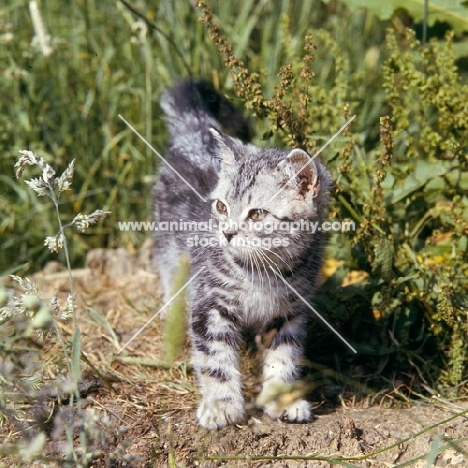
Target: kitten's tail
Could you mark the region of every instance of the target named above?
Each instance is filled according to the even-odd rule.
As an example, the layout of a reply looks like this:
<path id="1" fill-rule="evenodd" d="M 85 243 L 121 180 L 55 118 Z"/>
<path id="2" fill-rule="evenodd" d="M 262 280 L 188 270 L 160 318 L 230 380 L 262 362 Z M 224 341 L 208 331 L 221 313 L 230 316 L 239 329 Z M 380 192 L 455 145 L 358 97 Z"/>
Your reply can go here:
<path id="1" fill-rule="evenodd" d="M 172 130 L 176 132 L 198 131 L 201 127 L 212 126 L 217 127 L 219 123 L 227 133 L 246 142 L 250 140 L 251 134 L 248 122 L 236 109 L 233 104 L 217 92 L 212 85 L 206 82 L 195 80 L 189 80 L 180 82 L 163 93 L 160 103 Z"/>

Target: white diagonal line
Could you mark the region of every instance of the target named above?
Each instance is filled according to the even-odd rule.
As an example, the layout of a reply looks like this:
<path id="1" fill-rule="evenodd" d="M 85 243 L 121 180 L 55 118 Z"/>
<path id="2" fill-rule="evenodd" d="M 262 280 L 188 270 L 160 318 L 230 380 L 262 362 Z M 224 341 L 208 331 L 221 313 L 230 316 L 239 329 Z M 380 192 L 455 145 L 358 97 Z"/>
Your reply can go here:
<path id="1" fill-rule="evenodd" d="M 285 283 L 287 287 L 288 287 L 312 310 L 329 328 L 331 330 L 356 354 L 357 350 L 352 346 L 335 330 L 331 324 L 327 321 L 317 312 L 315 308 L 310 305 L 301 295 L 298 291 L 297 291 L 288 283 L 286 281 L 282 276 L 277 274 L 273 268 L 269 266 L 273 273 Z"/>
<path id="2" fill-rule="evenodd" d="M 305 167 L 325 149 L 354 119 L 357 115 L 353 115 L 327 142 L 324 146 L 322 146 L 318 152 L 298 171 L 289 179 L 283 187 L 270 198 L 269 203 L 273 200 L 285 189 L 287 185 L 297 177 L 297 175 L 301 173 Z"/>
<path id="3" fill-rule="evenodd" d="M 138 335 L 160 314 L 178 295 L 197 277 L 206 267 L 204 266 L 181 288 L 173 295 L 165 305 L 148 320 L 143 327 L 140 328 L 132 337 L 116 354 L 120 354 Z"/>
<path id="4" fill-rule="evenodd" d="M 207 201 L 188 181 L 163 157 L 161 155 L 134 127 L 124 118 L 118 113 L 118 116 L 146 145 L 166 164 L 174 173 L 178 175 L 181 180 L 199 197 L 202 201 L 207 202 Z"/>

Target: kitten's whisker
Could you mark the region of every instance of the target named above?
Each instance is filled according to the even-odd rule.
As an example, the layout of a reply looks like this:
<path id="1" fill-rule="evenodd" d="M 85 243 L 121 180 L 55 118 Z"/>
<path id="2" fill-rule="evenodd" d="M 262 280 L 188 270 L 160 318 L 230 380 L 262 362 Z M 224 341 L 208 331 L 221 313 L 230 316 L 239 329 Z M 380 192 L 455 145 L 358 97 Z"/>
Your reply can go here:
<path id="1" fill-rule="evenodd" d="M 277 257 L 281 262 L 286 264 L 289 268 L 289 266 L 286 260 L 280 255 L 276 252 L 267 247 L 262 246 L 262 249 L 267 251 L 271 253 Z M 285 252 L 289 255 L 290 260 L 292 260 L 293 259 L 290 252 L 288 251 Z"/>
<path id="2" fill-rule="evenodd" d="M 277 263 L 275 262 L 270 258 L 263 252 L 260 249 L 259 253 L 261 253 L 264 258 L 267 262 L 268 264 L 268 268 L 273 271 L 273 272 L 276 277 L 280 277 L 284 282 L 285 280 L 283 274 L 279 268 Z M 276 293 L 277 297 L 280 297 L 280 293 L 279 282 L 275 280 L 276 288 Z M 288 315 L 286 311 L 283 311 L 282 314 L 286 322 L 289 322 Z M 266 265 L 265 268 L 266 270 Z"/>
<path id="3" fill-rule="evenodd" d="M 267 268 L 264 261 L 263 260 L 265 259 L 265 255 L 261 250 L 255 249 L 254 252 L 255 254 L 261 262 L 269 283 L 269 288 L 271 292 L 271 283 L 270 276 L 268 273 Z M 267 262 L 269 263 L 268 259 Z"/>
<path id="4" fill-rule="evenodd" d="M 280 270 L 277 263 L 266 255 L 265 252 L 262 252 L 262 256 L 263 254 L 268 263 L 268 268 L 273 271 L 273 273 L 277 276 L 279 275 L 282 279 L 283 277 L 282 273 Z M 278 281 L 275 281 L 276 287 L 276 293 L 279 298 L 280 295 L 280 286 Z M 278 274 L 276 274 L 273 268 L 273 265 L 278 272 Z"/>
<path id="5" fill-rule="evenodd" d="M 258 252 L 263 258 L 263 260 L 265 260 L 270 268 L 275 267 L 279 274 L 282 276 L 282 274 L 279 268 L 278 269 L 278 264 L 274 262 L 271 258 L 268 258 L 268 255 L 264 254 L 266 253 L 261 250 L 258 250 Z M 264 268 L 265 268 L 265 272 L 267 272 L 267 264 L 266 266 L 264 262 L 263 264 Z"/>
<path id="6" fill-rule="evenodd" d="M 293 273 L 292 266 L 290 265 L 288 261 L 287 261 L 277 253 L 270 249 L 266 247 L 262 247 L 262 249 L 267 251 L 272 254 L 276 256 L 281 263 L 284 264 L 290 271 L 292 275 Z M 266 255 L 263 251 L 262 253 L 265 255 Z M 276 262 L 275 265 L 277 266 Z M 274 261 L 271 259 L 270 259 L 270 260 Z"/>
<path id="7" fill-rule="evenodd" d="M 270 268 L 274 266 L 278 272 L 278 273 L 282 278 L 282 273 L 279 268 L 276 262 L 275 262 L 266 255 L 263 251 L 259 250 L 258 253 L 262 255 L 263 259 L 268 263 L 268 265 Z M 265 272 L 266 270 L 266 265 L 264 265 L 265 267 Z"/>
<path id="8" fill-rule="evenodd" d="M 247 251 L 248 254 L 251 267 L 251 282 L 253 288 L 254 282 L 254 267 L 251 255 L 251 253 Z M 247 271 L 248 273 L 248 270 Z"/>
<path id="9" fill-rule="evenodd" d="M 261 272 L 260 266 L 257 260 L 258 260 L 256 255 L 255 254 L 255 249 L 249 249 L 252 254 L 253 258 L 257 268 L 257 271 L 259 275 L 261 283 L 262 288 L 263 286 L 263 276 Z"/>
<path id="10" fill-rule="evenodd" d="M 261 254 L 264 259 L 268 263 L 268 267 L 274 272 L 276 276 L 280 276 L 284 281 L 283 274 L 279 268 L 277 263 L 272 259 L 268 257 L 262 249 L 259 249 L 257 253 Z M 277 281 L 275 281 L 276 287 L 276 293 L 278 297 L 279 295 L 280 289 Z M 266 266 L 264 263 L 265 271 L 267 271 Z M 275 270 L 275 268 L 278 273 L 276 274 L 274 270 Z M 284 260 L 283 263 L 285 263 Z M 271 290 L 271 285 L 270 288 Z"/>

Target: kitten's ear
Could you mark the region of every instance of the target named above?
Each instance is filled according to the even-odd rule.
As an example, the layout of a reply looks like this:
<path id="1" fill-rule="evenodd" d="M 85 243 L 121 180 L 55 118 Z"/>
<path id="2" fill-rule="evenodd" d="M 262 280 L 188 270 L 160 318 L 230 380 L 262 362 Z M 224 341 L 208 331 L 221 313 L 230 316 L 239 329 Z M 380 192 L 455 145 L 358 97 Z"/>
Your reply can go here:
<path id="1" fill-rule="evenodd" d="M 219 148 L 220 152 L 220 156 L 224 164 L 231 165 L 234 163 L 234 154 L 225 141 L 222 134 L 218 132 L 215 128 L 211 127 L 209 130 L 212 135 L 218 143 Z"/>
<path id="2" fill-rule="evenodd" d="M 297 190 L 299 194 L 305 197 L 306 195 L 310 194 L 313 198 L 317 196 L 320 184 L 317 167 L 312 158 L 304 151 L 300 149 L 293 149 L 288 155 L 287 157 L 278 163 L 277 167 L 282 179 L 281 184 L 285 184 L 292 188 Z"/>

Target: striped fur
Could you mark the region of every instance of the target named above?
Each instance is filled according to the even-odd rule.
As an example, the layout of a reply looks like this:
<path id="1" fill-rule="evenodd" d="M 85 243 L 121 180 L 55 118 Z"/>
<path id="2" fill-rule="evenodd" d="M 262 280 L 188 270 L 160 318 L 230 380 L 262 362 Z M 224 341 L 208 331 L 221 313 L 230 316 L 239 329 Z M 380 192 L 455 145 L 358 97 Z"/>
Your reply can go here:
<path id="1" fill-rule="evenodd" d="M 200 425 L 209 429 L 218 429 L 228 424 L 242 422 L 244 415 L 241 378 L 239 364 L 245 330 L 252 330 L 256 335 L 274 334 L 264 352 L 264 381 L 262 394 L 267 394 L 282 384 L 296 381 L 299 376 L 308 316 L 307 308 L 278 275 L 282 277 L 308 301 L 312 300 L 317 287 L 325 239 L 323 232 L 281 231 L 254 230 L 251 224 L 232 231 L 219 232 L 219 223 L 231 221 L 247 221 L 255 208 L 267 211 L 264 222 L 299 221 L 321 221 L 325 214 L 331 177 L 321 162 L 315 159 L 296 177 L 290 180 L 310 157 L 301 150 L 285 151 L 273 148 L 264 149 L 241 142 L 249 137 L 248 124 L 232 105 L 208 84 L 195 81 L 185 81 L 167 91 L 160 101 L 170 129 L 169 162 L 208 202 L 203 202 L 168 166 L 162 165 L 156 189 L 155 217 L 157 221 L 213 221 L 213 228 L 179 232 L 157 231 L 155 243 L 156 258 L 166 302 L 170 297 L 172 277 L 180 254 L 187 252 L 191 255 L 191 275 L 196 277 L 190 288 L 190 331 L 192 346 L 192 361 L 199 382 L 202 398 L 197 414 Z M 304 399 L 296 401 L 283 408 L 273 399 L 265 404 L 264 411 L 273 418 L 283 418 L 291 422 L 306 422 L 311 416 L 309 405 Z M 275 248 L 265 242 L 274 236 L 282 244 Z M 220 212 L 217 206 L 218 199 L 227 207 L 226 212 Z M 250 242 L 249 247 L 236 245 L 239 239 Z M 272 196 L 283 186 L 283 191 L 271 202 Z M 228 136 L 221 127 L 233 135 Z"/>

